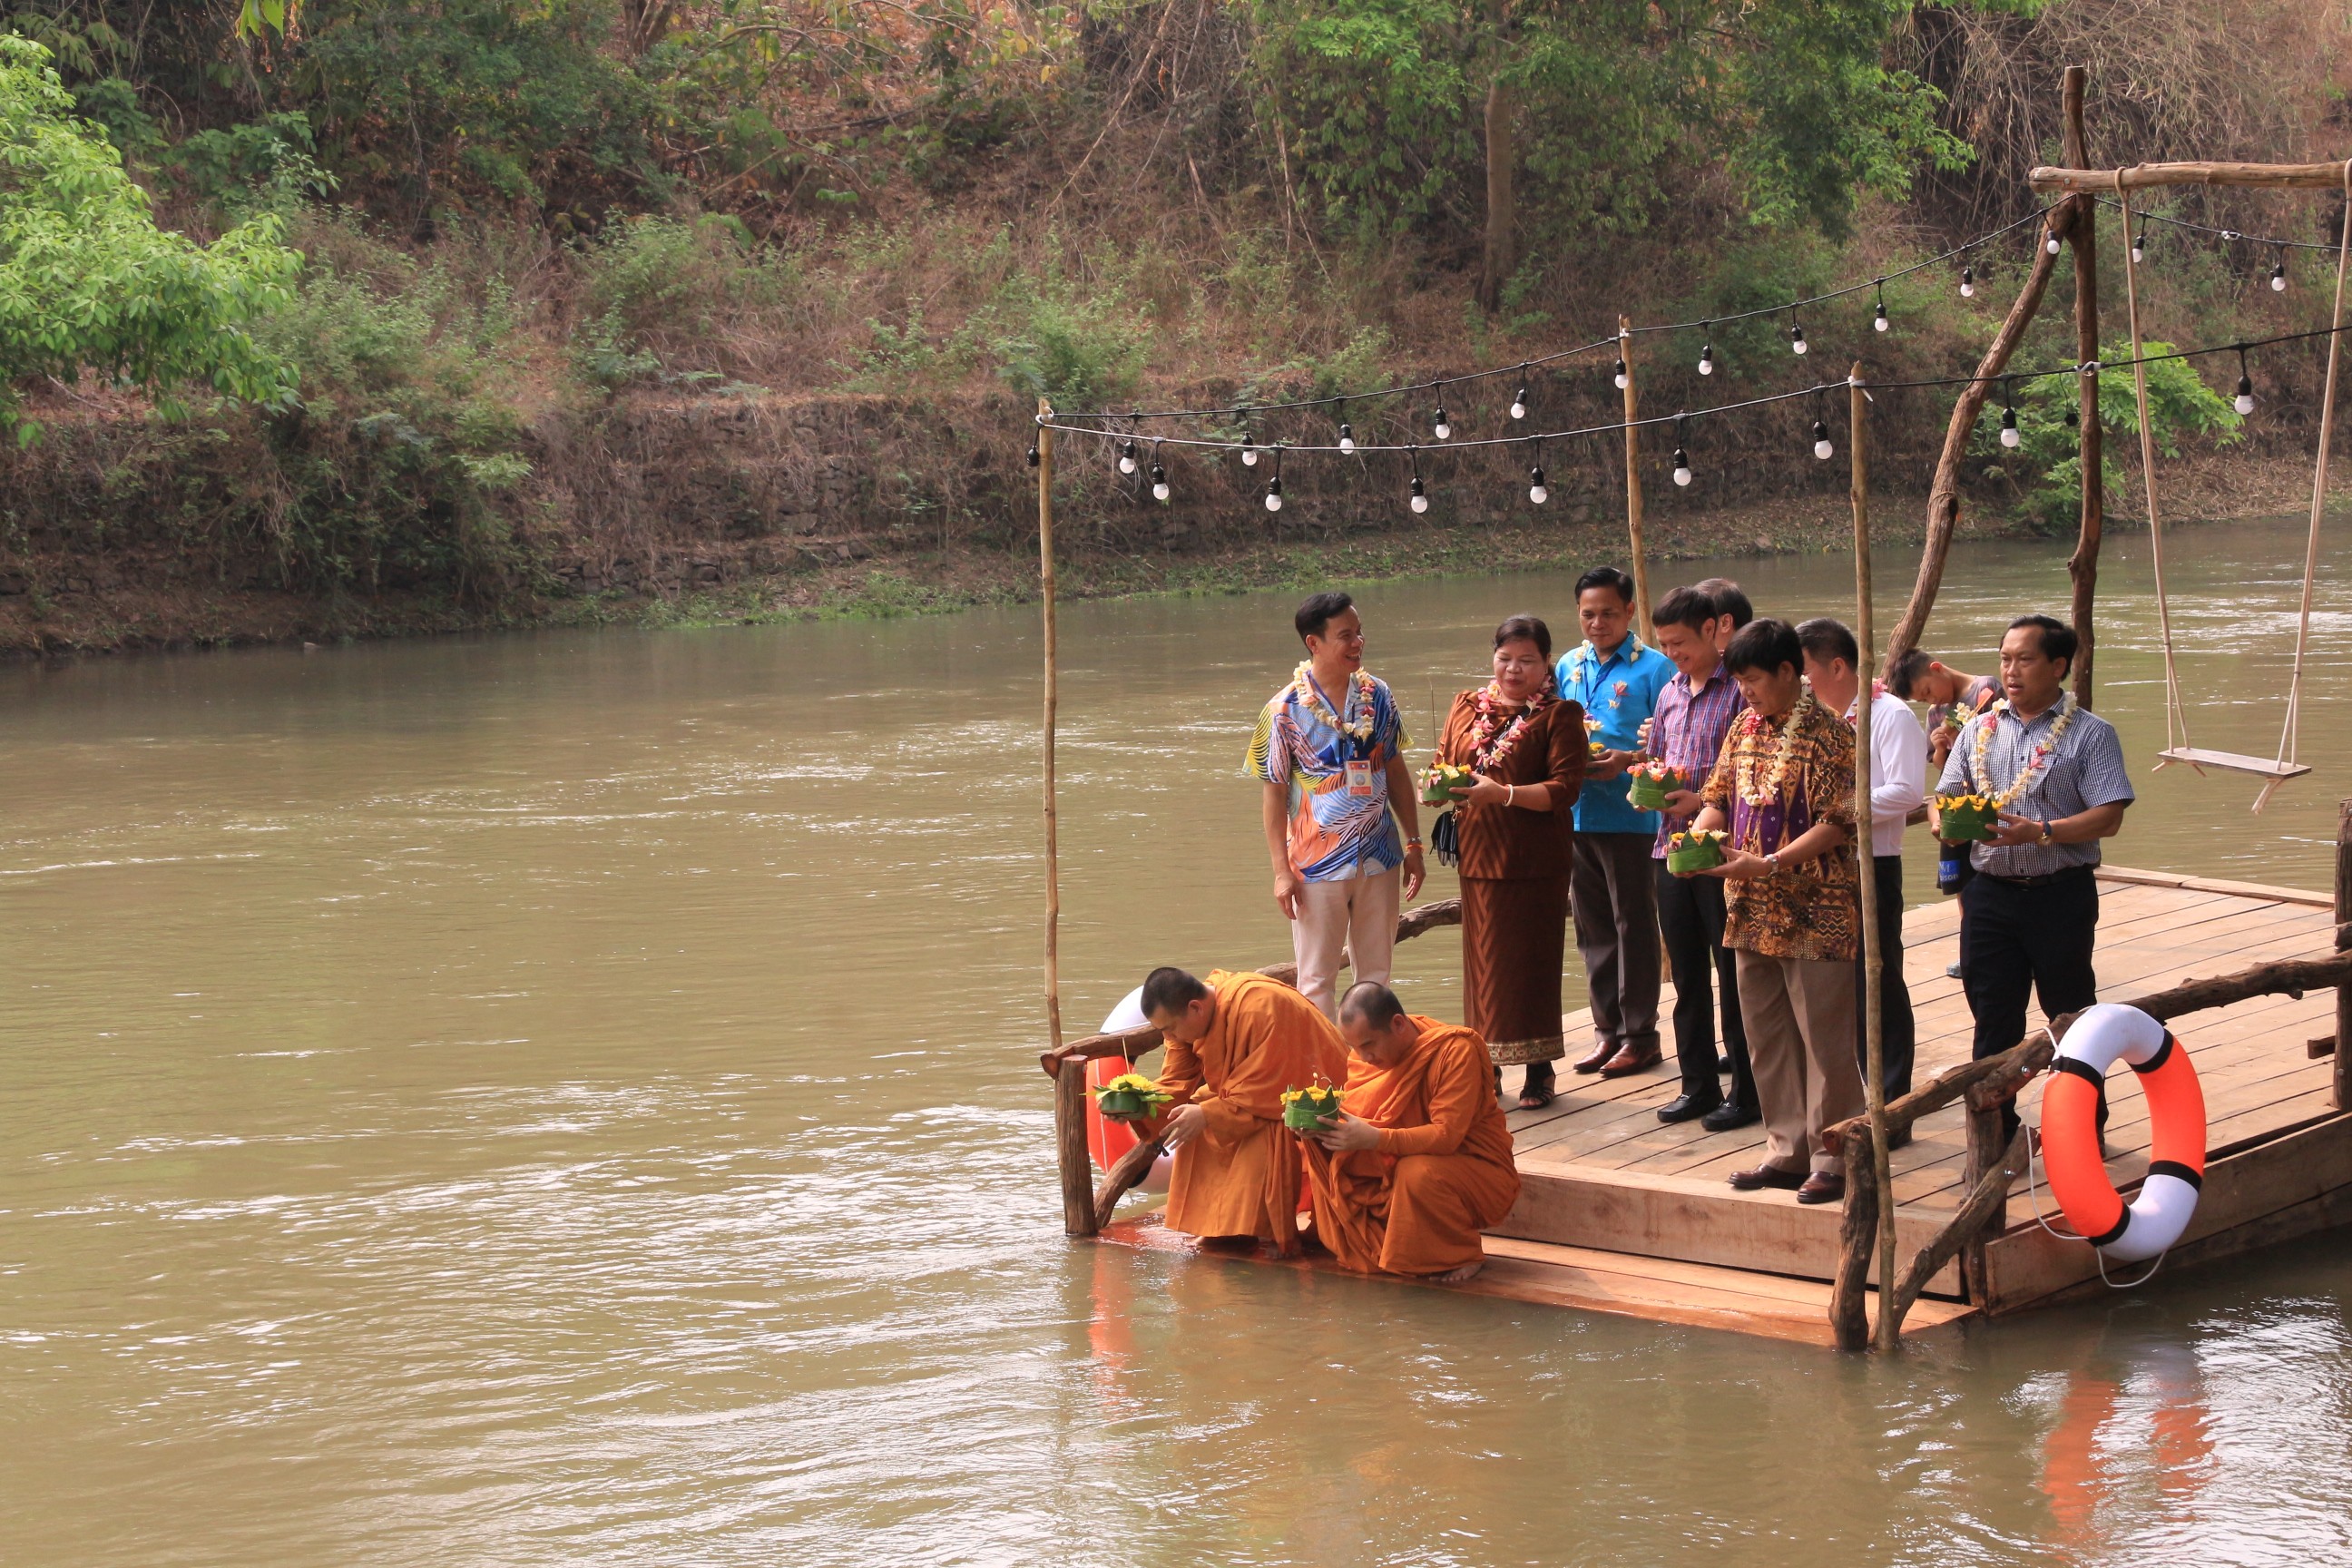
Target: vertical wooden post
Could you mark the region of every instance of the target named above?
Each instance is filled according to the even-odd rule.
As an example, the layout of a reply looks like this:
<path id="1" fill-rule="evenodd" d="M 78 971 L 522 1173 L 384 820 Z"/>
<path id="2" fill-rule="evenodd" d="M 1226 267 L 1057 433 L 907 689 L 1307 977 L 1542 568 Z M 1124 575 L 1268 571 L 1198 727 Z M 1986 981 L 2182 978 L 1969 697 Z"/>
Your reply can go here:
<path id="1" fill-rule="evenodd" d="M 1055 1079 L 1055 1118 L 1058 1170 L 1066 1235 L 1076 1237 L 1090 1237 L 1099 1233 L 1087 1131 L 1087 1063 L 1065 1059 L 1059 1064 Z"/>
<path id="2" fill-rule="evenodd" d="M 2094 605 L 2104 521 L 2103 427 L 2099 418 L 2097 374 L 2078 376 L 2080 473 L 2079 543 L 2067 563 L 2073 591 L 2071 617 L 2079 644 L 2073 668 L 2074 695 L 2084 708 L 2093 707 L 2095 642 Z M 2096 248 L 2097 210 L 2093 196 L 2074 196 L 2069 235 L 2076 289 L 2075 313 L 2077 363 L 2091 363 L 2100 359 Z M 2063 155 L 2071 168 L 2090 167 L 2084 125 L 2084 100 L 2087 79 L 2085 67 L 2066 67 L 2062 89 Z M 2132 243 L 2127 231 L 2122 243 Z"/>
<path id="3" fill-rule="evenodd" d="M 1973 1091 L 1965 1099 L 1968 1148 L 1962 1192 L 1972 1194 L 1984 1176 L 2006 1156 L 1999 1103 L 1979 1107 Z M 1960 1259 L 1963 1282 L 1968 1300 L 1981 1312 L 1990 1310 L 1990 1295 L 1986 1248 L 1988 1241 L 2007 1229 L 2005 1197 L 1983 1228 L 1965 1240 Z"/>
<path id="4" fill-rule="evenodd" d="M 1636 633 L 1646 640 L 1654 637 L 1651 621 L 1652 604 L 1643 538 L 1643 504 L 1639 471 L 1639 445 L 1636 423 L 1638 406 L 1629 318 L 1620 315 L 1619 358 L 1625 366 L 1625 385 L 1623 389 L 1623 426 L 1629 538 L 1636 595 Z"/>
<path id="5" fill-rule="evenodd" d="M 1845 1140 L 1843 1157 L 1847 1186 L 1841 1226 L 1840 1266 L 1832 1289 L 1829 1313 L 1837 1346 L 1842 1350 L 1858 1352 L 1870 1348 L 1870 1328 L 1865 1303 L 1869 1268 L 1878 1231 L 1878 1194 L 1873 1180 L 1875 1139 L 1866 1131 L 1858 1130 Z"/>
<path id="6" fill-rule="evenodd" d="M 2336 1047 L 2333 1058 L 2333 1103 L 2338 1110 L 2352 1110 L 2352 987 L 2337 988 L 2336 1014 Z M 2340 802 L 2334 890 L 2335 917 L 2339 928 L 2352 920 L 2352 799 Z"/>
<path id="7" fill-rule="evenodd" d="M 1044 987 L 1051 1048 L 1058 1052 L 1063 1043 L 1058 980 L 1058 932 L 1059 901 L 1055 751 L 1058 693 L 1055 561 L 1053 536 L 1052 489 L 1054 455 L 1051 404 L 1041 397 L 1037 405 L 1038 500 L 1043 664 L 1042 760 L 1045 893 Z M 1097 1235 L 1087 1131 L 1087 1070 L 1084 1062 L 1062 1061 L 1055 1075 L 1055 1110 L 1056 1153 L 1066 1234 L 1076 1237 Z"/>
<path id="8" fill-rule="evenodd" d="M 1854 796 L 1861 946 L 1864 984 L 1860 998 L 1864 1033 L 1865 1096 L 1872 1134 L 1871 1183 L 1878 1196 L 1877 1251 L 1880 1258 L 1880 1302 L 1876 1339 L 1881 1351 L 1893 1351 L 1899 1343 L 1900 1320 L 1894 1308 L 1896 1263 L 1890 1153 L 1885 1116 L 1884 1047 L 1880 1015 L 1883 956 L 1878 941 L 1874 820 L 1874 743 L 1871 671 L 1875 668 L 1872 569 L 1867 506 L 1866 395 L 1860 362 L 1849 373 L 1850 498 L 1853 515 L 1855 569 L 1855 634 L 1860 652 L 1856 668 Z"/>

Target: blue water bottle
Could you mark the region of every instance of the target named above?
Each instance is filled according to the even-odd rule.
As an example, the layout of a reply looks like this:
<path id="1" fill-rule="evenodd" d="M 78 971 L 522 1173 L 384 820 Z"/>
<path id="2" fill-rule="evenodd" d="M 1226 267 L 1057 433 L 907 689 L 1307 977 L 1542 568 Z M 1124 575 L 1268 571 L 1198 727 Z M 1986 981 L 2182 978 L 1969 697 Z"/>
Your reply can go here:
<path id="1" fill-rule="evenodd" d="M 1939 892 L 1948 896 L 1958 893 L 1966 878 L 1969 847 L 1967 843 L 1939 842 L 1939 857 L 1937 864 L 1937 883 Z"/>

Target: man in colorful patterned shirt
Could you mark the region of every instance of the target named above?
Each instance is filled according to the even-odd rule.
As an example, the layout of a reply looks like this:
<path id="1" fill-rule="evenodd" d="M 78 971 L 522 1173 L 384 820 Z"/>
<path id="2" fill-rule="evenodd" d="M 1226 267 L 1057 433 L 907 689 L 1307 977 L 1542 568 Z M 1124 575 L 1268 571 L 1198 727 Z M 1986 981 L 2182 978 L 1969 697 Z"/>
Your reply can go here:
<path id="1" fill-rule="evenodd" d="M 1573 1066 L 1578 1072 L 1616 1077 L 1645 1069 L 1663 1059 L 1656 1028 L 1661 972 L 1654 875 L 1650 858 L 1659 816 L 1630 806 L 1625 769 L 1638 757 L 1641 726 L 1652 717 L 1658 693 L 1675 671 L 1672 663 L 1632 634 L 1634 585 L 1623 570 L 1606 565 L 1586 572 L 1576 584 L 1579 619 L 1586 639 L 1559 660 L 1554 672 L 1559 697 L 1581 705 L 1599 751 L 1591 759 L 1574 812 L 1575 838 L 1570 895 L 1577 944 L 1586 969 L 1596 1046 Z"/>
<path id="2" fill-rule="evenodd" d="M 1263 784 L 1262 819 L 1275 874 L 1274 898 L 1292 929 L 1298 989 L 1328 1016 L 1336 1015 L 1336 978 L 1343 947 L 1349 952 L 1357 982 L 1389 982 L 1400 904 L 1418 892 L 1424 875 L 1417 794 L 1403 752 L 1410 742 L 1390 689 L 1362 670 L 1364 640 L 1360 617 L 1347 593 L 1326 592 L 1305 600 L 1293 621 L 1308 656 L 1258 716 L 1245 770 Z"/>
<path id="3" fill-rule="evenodd" d="M 1668 594 L 1653 613 L 1653 633 L 1678 672 L 1661 690 L 1644 746 L 1648 755 L 1675 771 L 1684 786 L 1669 795 L 1652 851 L 1660 930 L 1676 990 L 1673 1021 L 1683 1092 L 1655 1113 L 1667 1124 L 1699 1119 L 1710 1131 L 1727 1131 L 1759 1120 L 1748 1043 L 1739 1005 L 1736 955 L 1723 944 L 1726 927 L 1725 884 L 1717 879 L 1673 877 L 1664 866 L 1670 835 L 1688 826 L 1704 804 L 1699 794 L 1719 757 L 1727 733 L 1747 705 L 1720 655 L 1715 633 L 1724 616 L 1710 595 L 1685 586 Z M 1731 1061 L 1732 1090 L 1727 1100 L 1718 1077 L 1716 992 L 1719 987 L 1722 1043 Z"/>
<path id="4" fill-rule="evenodd" d="M 1845 1192 L 1840 1161 L 1822 1142 L 1824 1128 L 1864 1111 L 1864 1093 L 1853 1050 L 1859 896 L 1854 848 L 1854 732 L 1803 689 L 1803 651 L 1793 627 L 1769 618 L 1756 620 L 1734 637 L 1724 658 L 1747 702 L 1706 784 L 1695 830 L 1730 830 L 1725 863 L 1702 874 L 1727 883 L 1727 944 L 1737 951 L 1739 994 L 1769 1149 L 1763 1164 L 1728 1178 L 1736 1189 L 1793 1188 L 1801 1204 L 1836 1202 Z"/>

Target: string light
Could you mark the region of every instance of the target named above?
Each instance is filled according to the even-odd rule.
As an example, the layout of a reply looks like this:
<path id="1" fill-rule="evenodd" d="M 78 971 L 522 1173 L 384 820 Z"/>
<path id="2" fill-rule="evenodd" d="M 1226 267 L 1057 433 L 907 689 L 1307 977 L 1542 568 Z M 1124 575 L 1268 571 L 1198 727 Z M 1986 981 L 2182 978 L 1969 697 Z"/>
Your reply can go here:
<path id="1" fill-rule="evenodd" d="M 2132 242 L 2130 248 L 2131 260 L 2136 264 L 2141 263 L 2145 258 L 2145 250 L 2147 236 L 2147 224 L 2144 218 L 2138 235 Z"/>
<path id="2" fill-rule="evenodd" d="M 1697 365 L 1698 374 L 1704 376 L 1711 375 L 1716 368 L 1710 341 L 1703 341 Z M 1711 321 L 1702 324 L 1703 335 L 1711 336 Z"/>
<path id="3" fill-rule="evenodd" d="M 2238 349 L 2242 373 L 2237 384 L 2233 404 L 2236 412 L 2242 416 L 2251 415 L 2254 408 L 2253 389 L 2247 365 L 2245 347 L 2242 344 Z"/>
<path id="4" fill-rule="evenodd" d="M 1282 445 L 1277 441 L 1274 446 L 1274 471 L 1269 480 L 1264 498 L 1264 504 L 1268 512 L 1278 512 L 1283 507 L 1282 483 L 1280 473 Z"/>
<path id="5" fill-rule="evenodd" d="M 2056 255 L 2061 251 L 2061 242 L 2054 231 L 2054 227 L 2045 225 L 2043 235 L 2043 248 L 2048 254 Z"/>
<path id="6" fill-rule="evenodd" d="M 1833 455 L 1834 448 L 1826 422 L 1816 412 L 1817 416 L 1813 423 L 1813 452 L 1816 458 L 1826 460 Z M 1819 398 L 1817 393 L 1814 400 L 1818 410 Z"/>
<path id="7" fill-rule="evenodd" d="M 1151 492 L 1155 500 L 1165 502 L 1171 499 L 1171 488 L 1168 481 L 1166 469 L 1160 460 L 1159 452 L 1160 442 L 1155 441 L 1152 452 L 1152 460 L 1149 475 L 1151 484 Z"/>
<path id="8" fill-rule="evenodd" d="M 2021 436 L 2018 426 L 2018 418 L 2013 401 L 2013 379 L 2003 379 L 2004 409 L 2001 416 L 1999 438 L 2001 446 L 2008 448 L 2015 448 L 2020 445 Z"/>
<path id="9" fill-rule="evenodd" d="M 1437 439 L 1442 440 L 1449 438 L 1452 434 L 1452 426 L 1446 412 L 1441 403 L 1434 410 L 1433 433 Z"/>
<path id="10" fill-rule="evenodd" d="M 1122 475 L 1132 475 L 1138 470 L 1137 451 L 1137 443 L 1131 438 L 1122 444 L 1117 468 Z"/>
<path id="11" fill-rule="evenodd" d="M 1524 363 L 1520 368 L 1521 381 L 1509 409 L 1509 416 L 1515 421 L 1524 420 L 1527 416 L 1529 390 L 1526 381 L 1528 366 Z"/>
<path id="12" fill-rule="evenodd" d="M 1792 352 L 1799 356 L 1803 356 L 1810 351 L 1801 322 L 1797 321 L 1792 312 L 1791 320 L 1790 341 Z"/>
<path id="13" fill-rule="evenodd" d="M 1039 447 L 1034 443 L 1028 448 L 1026 454 L 1026 465 L 1033 468 L 1040 467 L 1042 459 Z"/>
<path id="14" fill-rule="evenodd" d="M 1344 455 L 1351 455 L 1357 450 L 1351 426 L 1343 417 L 1339 426 L 1338 449 Z M 1344 416 L 1344 400 L 1338 406 Z"/>
<path id="15" fill-rule="evenodd" d="M 1615 361 L 1613 374 L 1613 384 L 1617 389 L 1622 390 L 1627 387 L 1629 379 L 1628 369 L 1625 360 L 1621 355 Z"/>
<path id="16" fill-rule="evenodd" d="M 2273 268 L 2270 274 L 2270 287 L 2274 291 L 2284 291 L 2287 286 L 2284 248 L 2277 250 Z"/>
<path id="17" fill-rule="evenodd" d="M 1877 280 L 1877 291 L 1874 321 L 1874 331 L 1885 332 L 1890 330 L 1891 324 L 1884 297 L 1884 279 Z"/>
<path id="18" fill-rule="evenodd" d="M 1675 417 L 1676 445 L 1673 453 L 1673 480 L 1679 487 L 1686 487 L 1692 482 L 1693 475 L 1685 444 L 1685 417 L 1679 414 Z"/>
<path id="19" fill-rule="evenodd" d="M 1545 504 L 1549 499 L 1549 491 L 1541 461 L 1540 442 L 1535 447 L 1535 462 L 1530 470 L 1528 498 L 1533 504 L 1539 505 Z"/>
<path id="20" fill-rule="evenodd" d="M 1975 283 L 1972 266 L 1964 266 L 1962 269 L 1958 291 L 1963 298 L 1972 298 L 1975 293 Z"/>
<path id="21" fill-rule="evenodd" d="M 1418 449 L 1414 447 L 1409 455 L 1412 468 L 1409 495 L 1409 504 L 1411 510 L 1416 514 L 1426 513 L 1430 505 L 1424 482 L 1418 468 Z"/>

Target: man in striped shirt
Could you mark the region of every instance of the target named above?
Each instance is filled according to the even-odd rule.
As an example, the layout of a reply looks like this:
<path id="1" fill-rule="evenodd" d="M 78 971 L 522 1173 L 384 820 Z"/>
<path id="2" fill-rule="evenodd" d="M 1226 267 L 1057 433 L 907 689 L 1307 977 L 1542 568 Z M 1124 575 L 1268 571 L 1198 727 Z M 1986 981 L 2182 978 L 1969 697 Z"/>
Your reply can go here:
<path id="1" fill-rule="evenodd" d="M 1712 771 L 1744 700 L 1717 650 L 1718 624 L 1726 618 L 1712 596 L 1686 586 L 1671 592 L 1653 611 L 1654 637 L 1676 670 L 1660 692 L 1646 739 L 1646 754 L 1675 770 L 1685 787 L 1671 796 L 1652 851 L 1661 931 L 1675 989 L 1673 1025 L 1683 1092 L 1656 1113 L 1668 1124 L 1699 1119 L 1709 1131 L 1724 1131 L 1755 1122 L 1759 1115 L 1739 1004 L 1735 955 L 1722 945 L 1726 915 L 1724 885 L 1716 878 L 1674 878 L 1664 868 L 1668 837 L 1689 825 L 1702 805 L 1697 791 Z M 1714 985 L 1721 991 L 1722 1038 L 1732 1063 L 1732 1092 L 1727 1101 L 1718 1081 Z"/>

